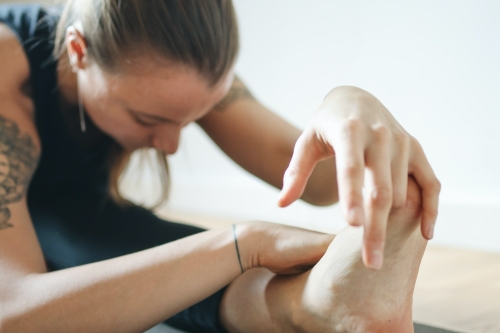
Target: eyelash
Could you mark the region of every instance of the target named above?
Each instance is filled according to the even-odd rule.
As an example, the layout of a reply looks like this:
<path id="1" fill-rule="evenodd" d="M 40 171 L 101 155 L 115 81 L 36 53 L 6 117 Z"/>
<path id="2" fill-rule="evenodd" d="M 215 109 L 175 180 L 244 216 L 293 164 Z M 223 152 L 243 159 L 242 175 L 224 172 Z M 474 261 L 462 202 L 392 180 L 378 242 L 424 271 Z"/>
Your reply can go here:
<path id="1" fill-rule="evenodd" d="M 135 121 L 142 126 L 147 127 L 152 127 L 156 125 L 156 123 L 151 123 L 145 122 L 139 118 L 138 117 L 134 117 Z"/>

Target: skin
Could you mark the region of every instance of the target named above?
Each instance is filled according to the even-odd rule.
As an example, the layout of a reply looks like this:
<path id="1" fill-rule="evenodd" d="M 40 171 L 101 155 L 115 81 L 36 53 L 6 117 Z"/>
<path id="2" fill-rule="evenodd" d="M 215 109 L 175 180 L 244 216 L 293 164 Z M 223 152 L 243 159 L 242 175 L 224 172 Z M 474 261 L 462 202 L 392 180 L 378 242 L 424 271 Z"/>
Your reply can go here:
<path id="1" fill-rule="evenodd" d="M 228 156 L 255 175 L 282 190 L 277 204 L 283 208 L 301 197 L 307 201 L 312 192 L 320 196 L 326 195 L 330 204 L 340 199 L 346 219 L 351 225 L 364 227 L 363 256 L 365 265 L 372 269 L 380 269 L 383 264 L 386 223 L 391 207 L 402 207 L 405 201 L 407 175 L 413 175 L 424 192 L 424 210 L 421 228 L 423 237 L 432 239 L 438 208 L 438 198 L 441 186 L 428 162 L 420 144 L 403 129 L 381 102 L 367 92 L 355 87 L 342 87 L 332 90 L 319 108 L 316 116 L 303 133 L 275 115 L 252 98 L 255 103 L 236 105 L 237 95 L 244 87 L 238 79 L 231 94 L 227 93 L 234 74 L 229 73 L 213 88 L 207 90 L 202 78 L 194 79 L 189 69 L 167 63 L 164 67 L 155 60 L 133 59 L 119 78 L 106 76 L 96 65 L 86 63 L 86 44 L 79 30 L 71 26 L 66 37 L 69 58 L 73 68 L 90 68 L 78 76 L 78 83 L 89 114 L 99 128 L 127 147 L 133 142 L 139 144 L 138 138 L 142 135 L 141 143 L 171 153 L 177 149 L 181 129 L 190 122 L 197 121 Z M 107 112 L 107 109 L 125 108 L 146 108 L 142 115 L 167 118 L 171 126 L 160 126 L 156 123 L 147 131 L 134 132 L 127 122 L 123 122 L 124 112 Z M 176 79 L 184 85 L 162 83 L 173 72 L 177 73 Z M 97 110 L 91 105 L 105 105 L 106 109 Z M 367 188 L 367 196 L 363 202 L 362 187 Z M 149 96 L 152 102 L 144 103 L 144 96 Z M 85 87 L 92 87 L 94 94 L 87 92 Z M 270 162 L 263 166 L 259 165 L 262 159 Z M 259 151 L 266 146 L 266 152 Z"/>
<path id="2" fill-rule="evenodd" d="M 0 276 L 5 283 L 0 287 L 0 327 L 2 331 L 49 332 L 65 330 L 101 332 L 136 332 L 152 326 L 184 308 L 199 301 L 234 280 L 249 279 L 261 280 L 269 271 L 254 271 L 250 268 L 265 267 L 273 272 L 294 273 L 305 271 L 317 262 L 325 252 L 334 237 L 293 228 L 281 227 L 266 223 L 242 225 L 238 234 L 246 273 L 239 279 L 239 266 L 235 260 L 232 231 L 227 229 L 214 230 L 149 250 L 99 263 L 48 273 L 26 207 L 25 192 L 34 168 L 27 164 L 19 197 L 2 203 L 10 214 L 0 233 Z M 327 135 L 331 130 L 321 129 L 318 120 L 302 134 L 245 93 L 243 98 L 234 98 L 245 86 L 230 73 L 212 88 L 193 70 L 181 65 L 145 57 L 130 59 L 131 63 L 118 74 L 104 71 L 87 58 L 85 44 L 78 29 L 68 29 L 67 40 L 68 57 L 61 58 L 58 73 L 64 112 L 74 111 L 78 103 L 78 88 L 88 117 L 99 131 L 109 135 L 126 148 L 154 147 L 166 153 L 173 153 L 177 150 L 181 129 L 195 120 L 227 154 L 246 169 L 271 184 L 284 190 L 278 204 L 285 206 L 299 197 L 312 203 L 327 205 L 337 201 L 337 189 L 341 199 L 347 185 L 336 184 L 338 170 L 345 173 L 346 158 L 366 149 L 375 156 L 378 150 L 354 144 L 349 150 L 349 142 L 356 142 L 353 136 L 341 135 L 338 144 Z M 0 34 L 0 63 L 10 64 L 1 68 L 0 96 L 3 100 L 0 117 L 19 131 L 11 138 L 28 144 L 34 165 L 40 155 L 38 135 L 33 120 L 33 105 L 25 87 L 29 74 L 29 67 L 21 47 L 13 35 L 4 27 Z M 377 238 L 376 246 L 370 245 L 370 228 L 377 228 L 376 236 L 385 235 L 392 197 L 392 192 L 381 201 L 378 194 L 364 206 L 367 223 L 349 213 L 356 205 L 350 202 L 347 212 L 351 224 L 363 224 L 365 229 L 364 263 L 379 270 L 382 266 L 368 254 L 374 251 L 383 251 L 384 241 Z M 358 110 L 359 105 L 348 98 L 358 93 L 363 97 L 369 96 L 356 88 L 332 91 L 326 98 L 318 117 L 333 117 L 325 109 Z M 277 296 L 275 309 L 278 322 L 285 321 L 292 311 L 285 297 Z M 376 158 L 366 160 L 366 168 L 373 173 L 373 188 L 387 183 L 387 177 L 379 177 L 377 173 L 388 168 L 372 166 Z M 367 133 L 378 133 L 361 111 L 358 122 L 368 126 L 358 132 L 368 141 L 373 141 Z M 224 324 L 233 331 L 249 331 L 241 324 L 232 322 L 229 314 Z M 357 175 L 347 172 L 352 194 L 360 183 Z M 225 303 L 222 313 L 236 304 L 229 301 Z M 376 147 L 385 147 L 387 142 L 380 138 Z M 298 307 L 296 313 L 307 313 L 307 307 Z M 215 265 L 204 265 L 214 257 L 218 258 Z M 299 328 L 280 326 L 283 331 L 292 331 Z M 263 159 L 271 161 L 264 166 L 256 162 Z M 349 132 L 344 118 L 344 134 Z M 395 163 L 408 163 L 398 158 Z M 171 295 L 168 301 L 161 295 Z M 281 307 L 289 312 L 276 311 Z M 406 200 L 397 203 L 406 206 Z M 117 297 L 123 301 L 117 306 Z"/>
<path id="3" fill-rule="evenodd" d="M 158 148 L 167 153 L 174 153 L 178 146 L 181 128 L 195 120 L 221 149 L 245 169 L 277 188 L 283 188 L 283 176 L 291 157 L 295 143 L 301 134 L 300 130 L 273 113 L 252 97 L 245 85 L 230 72 L 212 89 L 194 70 L 178 64 L 173 65 L 166 61 L 159 63 L 146 57 L 142 59 L 131 59 L 123 73 L 114 75 L 102 71 L 92 63 L 87 71 L 79 70 L 75 77 L 70 68 L 88 68 L 84 49 L 85 43 L 77 29 L 69 28 L 67 38 L 68 57 L 63 57 L 60 61 L 58 78 L 61 86 L 61 93 L 66 104 L 75 106 L 78 102 L 78 85 L 86 108 L 86 113 L 100 129 L 130 149 L 148 146 Z M 303 193 L 302 199 L 316 205 L 330 205 L 338 201 L 334 157 L 319 163 Z M 155 121 L 153 117 L 163 118 L 168 121 Z M 137 110 L 142 112 L 130 114 L 129 110 Z M 264 158 L 268 163 L 260 163 Z"/>
<path id="4" fill-rule="evenodd" d="M 441 187 L 418 141 L 406 132 L 380 101 L 367 92 L 355 87 L 339 87 L 329 93 L 319 108 L 316 116 L 297 141 L 292 159 L 284 177 L 284 186 L 279 201 L 279 206 L 286 206 L 300 197 L 308 178 L 317 162 L 335 155 L 338 180 L 338 191 L 345 218 L 353 226 L 364 226 L 363 247 L 363 260 L 366 266 L 372 269 L 381 269 L 383 263 L 387 218 L 391 208 L 404 207 L 408 174 L 413 176 L 423 192 L 423 213 L 421 225 L 421 233 L 427 240 L 432 239 L 438 211 L 438 199 Z M 363 199 L 362 187 L 366 188 L 366 195 Z"/>
<path id="5" fill-rule="evenodd" d="M 69 105 L 78 103 L 78 91 L 82 99 L 86 113 L 100 130 L 110 136 L 126 149 L 131 150 L 147 147 L 155 148 L 167 154 L 174 154 L 177 150 L 181 131 L 183 127 L 207 114 L 228 92 L 234 77 L 232 73 L 228 73 L 224 78 L 213 87 L 209 87 L 193 68 L 165 61 L 146 57 L 128 60 L 123 71 L 116 73 L 105 72 L 94 62 L 90 61 L 86 55 L 85 41 L 76 28 L 69 28 L 67 37 L 68 53 L 69 57 L 64 56 L 59 62 L 58 75 L 61 88 L 61 98 Z M 68 71 L 76 71 L 76 75 Z"/>
<path id="6" fill-rule="evenodd" d="M 391 210 L 387 224 L 388 241 L 385 246 L 386 264 L 380 271 L 369 270 L 364 267 L 361 256 L 363 232 L 361 228 L 348 226 L 339 233 L 330 245 L 326 253 L 312 270 L 292 276 L 275 275 L 264 269 L 258 269 L 248 272 L 231 284 L 224 297 L 221 309 L 222 321 L 231 333 L 269 332 L 292 333 L 385 333 L 390 332 L 413 333 L 412 312 L 412 298 L 419 267 L 427 242 L 421 235 L 419 229 L 422 213 L 422 194 L 414 179 L 410 178 L 407 184 L 407 194 L 404 206 Z"/>
<path id="7" fill-rule="evenodd" d="M 241 273 L 235 250 L 232 227 L 213 230 L 147 250 L 101 262 L 49 273 L 27 209 L 26 193 L 31 177 L 41 154 L 40 143 L 34 120 L 34 110 L 29 87 L 29 64 L 22 48 L 12 31 L 0 24 L 0 127 L 2 131 L 0 137 L 0 207 L 1 211 L 0 248 L 0 332 L 55 332 L 74 331 L 97 332 L 142 332 L 185 308 L 202 300 L 236 279 Z M 165 96 L 149 95 L 150 89 L 141 90 L 149 101 L 146 119 L 136 119 L 128 110 L 135 105 L 137 95 L 133 90 L 150 81 L 143 78 L 147 64 L 141 64 L 132 68 L 129 75 L 140 84 L 129 89 L 114 75 L 107 73 L 88 63 L 83 54 L 78 61 L 78 74 L 73 73 L 69 65 L 72 59 L 61 61 L 58 73 L 62 89 L 61 102 L 64 116 L 68 111 L 68 122 L 73 119 L 70 114 L 77 114 L 76 82 L 77 78 L 84 84 L 80 86 L 89 117 L 96 123 L 95 128 L 89 127 L 90 142 L 93 136 L 92 131 L 111 133 L 121 143 L 130 147 L 150 145 L 172 152 L 177 148 L 178 136 L 164 133 L 166 128 L 178 129 L 191 120 L 200 117 L 222 99 L 228 88 L 225 84 L 208 87 L 198 74 L 188 69 L 164 70 L 165 77 L 151 75 L 152 82 L 157 82 L 160 88 L 180 82 L 186 82 L 188 93 L 198 96 L 191 102 L 194 110 L 176 119 L 178 112 L 174 109 L 187 98 L 180 93 L 161 106 L 169 110 L 168 121 L 153 116 L 155 103 L 160 103 Z M 246 271 L 256 267 L 265 267 L 275 272 L 288 273 L 302 272 L 313 266 L 324 253 L 334 236 L 261 222 L 237 225 L 237 234 L 243 267 Z M 92 89 L 104 82 L 109 83 L 106 97 Z M 113 123 L 106 121 L 101 104 L 114 114 Z M 128 131 L 136 131 L 138 136 L 129 137 Z M 116 129 L 117 125 L 126 127 L 127 131 Z"/>

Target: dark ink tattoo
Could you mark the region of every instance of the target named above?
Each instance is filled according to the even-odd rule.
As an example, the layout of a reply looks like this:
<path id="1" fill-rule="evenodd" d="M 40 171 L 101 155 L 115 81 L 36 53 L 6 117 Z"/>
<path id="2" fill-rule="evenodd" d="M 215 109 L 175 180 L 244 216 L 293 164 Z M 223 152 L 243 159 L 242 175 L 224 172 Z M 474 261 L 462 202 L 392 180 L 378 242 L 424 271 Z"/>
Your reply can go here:
<path id="1" fill-rule="evenodd" d="M 245 99 L 255 99 L 251 93 L 242 81 L 236 76 L 234 80 L 233 84 L 228 93 L 223 100 L 218 103 L 213 109 L 219 111 L 224 111 L 227 107 L 233 103 L 238 100 Z"/>
<path id="2" fill-rule="evenodd" d="M 38 151 L 32 139 L 29 135 L 21 135 L 19 128 L 16 123 L 0 116 L 0 231 L 14 226 L 9 222 L 11 215 L 8 205 L 20 201 L 26 193 L 30 178 L 36 167 L 38 160 Z"/>

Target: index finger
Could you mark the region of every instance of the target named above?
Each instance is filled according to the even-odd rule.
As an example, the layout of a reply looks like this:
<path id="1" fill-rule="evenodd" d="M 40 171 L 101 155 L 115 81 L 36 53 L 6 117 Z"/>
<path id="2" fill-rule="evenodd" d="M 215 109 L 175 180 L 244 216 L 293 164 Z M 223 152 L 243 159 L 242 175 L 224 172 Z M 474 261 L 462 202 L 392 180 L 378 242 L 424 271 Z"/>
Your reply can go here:
<path id="1" fill-rule="evenodd" d="M 364 227 L 363 258 L 365 265 L 369 268 L 377 270 L 382 268 L 387 224 L 389 213 L 392 203 L 391 153 L 390 149 L 389 140 L 390 135 L 387 129 L 381 127 L 374 130 L 373 142 L 368 148 L 366 152 L 366 164 L 367 168 L 365 185 L 366 191 L 365 203 L 366 219 L 366 223 Z"/>
<path id="2" fill-rule="evenodd" d="M 353 226 L 360 226 L 365 224 L 365 214 L 363 208 L 363 200 L 362 189 L 364 181 L 364 171 L 365 167 L 364 154 L 364 144 L 361 130 L 361 124 L 356 121 L 347 121 L 341 128 L 336 142 L 334 144 L 334 148 L 336 159 L 339 198 L 346 220 Z"/>

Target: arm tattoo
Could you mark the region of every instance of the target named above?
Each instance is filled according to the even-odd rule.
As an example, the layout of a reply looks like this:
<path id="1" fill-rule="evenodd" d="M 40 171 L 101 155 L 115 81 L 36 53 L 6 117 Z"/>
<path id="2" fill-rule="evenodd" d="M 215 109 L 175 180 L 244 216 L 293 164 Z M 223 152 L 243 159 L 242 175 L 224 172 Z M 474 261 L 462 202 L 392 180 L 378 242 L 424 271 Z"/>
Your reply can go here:
<path id="1" fill-rule="evenodd" d="M 20 201 L 27 191 L 30 178 L 36 167 L 38 159 L 38 151 L 32 139 L 29 135 L 21 135 L 19 128 L 16 123 L 0 116 L 0 231 L 14 226 L 9 222 L 11 215 L 8 205 Z"/>
<path id="2" fill-rule="evenodd" d="M 235 77 L 233 84 L 228 93 L 213 109 L 219 111 L 224 111 L 227 107 L 233 103 L 238 100 L 245 99 L 255 99 L 251 93 L 242 81 L 236 76 Z"/>

